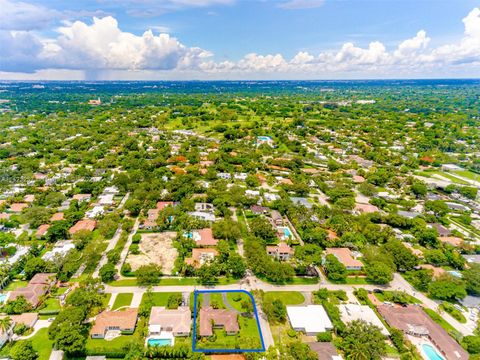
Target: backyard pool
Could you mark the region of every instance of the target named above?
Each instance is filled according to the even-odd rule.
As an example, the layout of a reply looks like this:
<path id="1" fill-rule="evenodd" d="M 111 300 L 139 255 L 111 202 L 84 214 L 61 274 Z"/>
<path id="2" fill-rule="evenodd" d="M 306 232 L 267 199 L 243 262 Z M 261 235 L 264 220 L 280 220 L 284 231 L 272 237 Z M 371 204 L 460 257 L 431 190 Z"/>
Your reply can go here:
<path id="1" fill-rule="evenodd" d="M 257 136 L 257 139 L 263 141 L 268 141 L 272 139 L 268 136 Z"/>
<path id="2" fill-rule="evenodd" d="M 0 304 L 1 304 L 5 303 L 7 296 L 7 294 L 0 294 Z"/>
<path id="3" fill-rule="evenodd" d="M 278 227 L 278 231 L 279 229 L 280 233 L 283 233 L 283 236 L 286 238 L 292 237 L 292 233 L 290 229 L 287 227 Z"/>
<path id="4" fill-rule="evenodd" d="M 426 356 L 428 360 L 444 360 L 444 359 L 437 351 L 434 347 L 429 344 L 422 344 L 421 346 L 423 351 Z"/>
<path id="5" fill-rule="evenodd" d="M 148 342 L 147 342 L 149 346 L 172 346 L 173 344 L 172 339 L 154 338 L 148 339 Z"/>
<path id="6" fill-rule="evenodd" d="M 448 273 L 455 277 L 460 278 L 462 278 L 462 274 L 458 271 L 454 270 L 450 270 L 452 271 L 448 271 Z"/>

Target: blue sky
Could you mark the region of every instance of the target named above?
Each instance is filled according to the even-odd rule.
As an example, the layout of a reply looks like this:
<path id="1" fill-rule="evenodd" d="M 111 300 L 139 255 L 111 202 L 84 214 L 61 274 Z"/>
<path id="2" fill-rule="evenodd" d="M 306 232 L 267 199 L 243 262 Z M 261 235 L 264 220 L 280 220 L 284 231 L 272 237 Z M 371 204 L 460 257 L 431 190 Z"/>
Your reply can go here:
<path id="1" fill-rule="evenodd" d="M 137 78 L 147 77 L 166 78 L 280 78 L 435 77 L 478 77 L 480 71 L 480 1 L 468 0 L 211 0 L 132 0 L 30 1 L 0 0 L 0 6 L 5 9 L 3 29 L 0 13 L 0 40 L 5 39 L 6 47 L 0 50 L 0 78 L 47 76 L 81 77 L 83 73 L 97 73 L 100 77 Z M 155 38 L 160 32 L 169 34 L 169 38 L 145 40 L 144 33 L 151 28 Z M 28 41 L 37 45 L 33 50 L 25 49 L 18 43 Z M 411 39 L 406 45 L 408 51 L 395 53 L 401 44 Z M 93 16 L 102 19 L 111 19 L 93 26 Z M 92 45 L 99 38 L 111 40 Z M 104 55 L 113 45 L 117 50 Z M 28 58 L 37 59 L 30 64 Z M 84 23 L 74 25 L 75 20 Z M 143 55 L 134 56 L 133 51 Z"/>

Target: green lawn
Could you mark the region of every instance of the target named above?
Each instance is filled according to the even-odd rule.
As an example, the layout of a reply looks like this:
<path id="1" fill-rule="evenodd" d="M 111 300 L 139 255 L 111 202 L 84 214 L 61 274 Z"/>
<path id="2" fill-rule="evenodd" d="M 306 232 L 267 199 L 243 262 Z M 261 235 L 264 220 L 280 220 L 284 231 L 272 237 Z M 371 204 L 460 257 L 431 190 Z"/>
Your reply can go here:
<path id="1" fill-rule="evenodd" d="M 48 328 L 43 328 L 38 331 L 33 337 L 29 339 L 32 343 L 34 349 L 38 352 L 39 356 L 38 360 L 48 360 L 50 356 L 51 350 L 52 352 L 53 343 L 48 337 Z"/>
<path id="2" fill-rule="evenodd" d="M 112 307 L 112 310 L 115 310 L 120 308 L 125 307 L 130 305 L 133 297 L 133 293 L 119 293 L 115 299 L 114 303 Z"/>
<path id="3" fill-rule="evenodd" d="M 157 292 L 153 292 L 151 293 L 144 293 L 142 297 L 141 303 L 140 307 L 141 306 L 147 301 L 147 299 L 152 301 L 154 307 L 155 306 L 167 306 L 168 298 L 172 295 L 178 294 L 180 293 L 169 292 L 163 293 Z"/>
<path id="4" fill-rule="evenodd" d="M 363 284 L 369 284 L 365 277 L 353 276 L 349 276 L 348 278 L 347 276 L 345 283 L 348 284 L 354 285 Z"/>
<path id="5" fill-rule="evenodd" d="M 55 298 L 49 298 L 47 299 L 46 299 L 40 310 L 39 308 L 39 313 L 41 314 L 58 312 L 62 309 L 61 308 L 59 300 Z"/>
<path id="6" fill-rule="evenodd" d="M 221 293 L 209 293 L 210 299 L 210 304 L 212 307 L 212 304 L 216 303 L 218 308 L 221 309 L 225 309 L 226 307 L 224 304 Z M 204 294 L 204 296 L 208 296 L 206 295 Z"/>
<path id="7" fill-rule="evenodd" d="M 131 335 L 122 335 L 110 341 L 107 341 L 103 339 L 93 339 L 90 337 L 87 338 L 86 347 L 87 355 L 100 354 L 104 354 L 108 355 L 116 352 L 123 352 L 126 346 L 133 343 L 143 343 L 142 333 L 144 329 L 144 320 L 139 320 L 136 327 L 135 332 Z"/>
<path id="8" fill-rule="evenodd" d="M 276 291 L 274 292 L 266 292 L 264 296 L 265 300 L 269 300 L 272 301 L 277 299 L 282 301 L 285 305 L 297 305 L 302 304 L 305 300 L 305 299 L 302 293 L 293 291 Z"/>
<path id="9" fill-rule="evenodd" d="M 206 338 L 203 338 L 197 341 L 197 349 L 261 349 L 261 343 L 259 331 L 255 317 L 252 318 L 239 316 L 239 320 L 240 332 L 236 335 L 226 335 L 223 329 L 215 329 L 214 332 L 217 338 L 213 341 Z"/>
<path id="10" fill-rule="evenodd" d="M 12 291 L 20 287 L 24 287 L 27 286 L 28 282 L 27 281 L 23 281 L 19 280 L 20 281 L 13 281 L 8 284 L 3 290 L 6 291 Z"/>
<path id="11" fill-rule="evenodd" d="M 468 179 L 477 181 L 480 180 L 480 174 L 477 174 L 468 170 L 457 170 L 459 171 L 454 171 L 455 174 Z"/>
<path id="12" fill-rule="evenodd" d="M 242 292 L 228 292 L 227 295 L 227 299 L 229 303 L 232 307 L 238 311 L 244 311 L 242 308 L 242 302 L 247 301 L 251 302 L 252 301 L 250 297 L 246 294 Z"/>
<path id="13" fill-rule="evenodd" d="M 201 285 L 197 278 L 161 278 L 156 285 L 163 286 L 188 286 Z M 117 287 L 128 286 L 138 286 L 136 278 L 131 278 L 129 279 L 123 279 L 111 282 L 109 285 Z M 233 284 L 238 282 L 238 280 L 230 278 L 220 277 L 216 285 L 226 285 Z"/>

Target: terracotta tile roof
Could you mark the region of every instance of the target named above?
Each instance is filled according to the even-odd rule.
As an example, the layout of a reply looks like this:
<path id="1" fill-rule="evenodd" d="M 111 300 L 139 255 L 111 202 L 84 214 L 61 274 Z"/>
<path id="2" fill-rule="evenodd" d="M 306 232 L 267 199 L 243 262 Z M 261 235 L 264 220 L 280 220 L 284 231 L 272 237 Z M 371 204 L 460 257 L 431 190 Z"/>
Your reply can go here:
<path id="1" fill-rule="evenodd" d="M 113 327 L 117 327 L 121 330 L 134 329 L 136 324 L 138 315 L 138 309 L 134 308 L 128 308 L 122 311 L 105 311 L 101 313 L 96 317 L 95 322 L 93 326 L 90 331 L 90 335 L 104 335 L 108 329 Z"/>
<path id="2" fill-rule="evenodd" d="M 200 237 L 200 240 L 196 241 L 197 246 L 215 246 L 218 244 L 218 240 L 213 237 L 213 233 L 212 229 L 208 228 L 206 228 L 197 231 Z"/>
<path id="3" fill-rule="evenodd" d="M 223 309 L 214 309 L 211 307 L 200 309 L 199 336 L 209 336 L 213 335 L 213 326 L 219 326 L 223 327 L 226 332 L 231 333 L 235 333 L 239 331 L 239 327 L 237 317 L 237 313 L 229 310 Z"/>
<path id="4" fill-rule="evenodd" d="M 294 252 L 292 248 L 286 243 L 284 242 L 280 242 L 279 244 L 272 246 L 267 246 L 266 249 L 267 253 L 290 254 L 293 254 Z"/>
<path id="5" fill-rule="evenodd" d="M 419 266 L 423 269 L 429 269 L 433 271 L 433 275 L 434 277 L 438 277 L 444 274 L 445 274 L 446 271 L 444 269 L 440 267 L 436 267 L 432 265 L 428 264 L 423 264 Z"/>
<path id="6" fill-rule="evenodd" d="M 439 237 L 439 239 L 441 242 L 450 244 L 453 246 L 457 247 L 462 245 L 463 243 L 463 239 L 459 237 L 449 236 L 442 236 L 444 237 Z"/>
<path id="7" fill-rule="evenodd" d="M 39 237 L 40 237 L 44 236 L 47 232 L 50 226 L 49 224 L 44 224 L 40 225 L 36 232 L 36 236 Z"/>
<path id="8" fill-rule="evenodd" d="M 245 356 L 242 354 L 215 354 L 210 356 L 211 360 L 245 360 Z"/>
<path id="9" fill-rule="evenodd" d="M 213 259 L 214 257 L 218 256 L 218 252 L 216 249 L 208 248 L 195 248 L 193 249 L 192 250 L 192 256 L 184 260 L 187 265 L 189 265 L 193 266 L 197 268 L 200 267 L 203 263 L 209 259 Z"/>
<path id="10" fill-rule="evenodd" d="M 38 305 L 41 296 L 45 295 L 49 290 L 51 286 L 55 279 L 55 274 L 51 273 L 38 273 L 31 279 L 26 287 L 18 288 L 10 293 L 8 300 L 14 300 L 20 296 L 24 296 L 27 301 L 34 307 Z"/>
<path id="11" fill-rule="evenodd" d="M 355 206 L 355 210 L 361 213 L 371 213 L 379 211 L 378 207 L 375 206 L 370 204 L 363 204 L 357 203 Z"/>
<path id="12" fill-rule="evenodd" d="M 149 326 L 156 325 L 160 325 L 162 329 L 169 328 L 171 332 L 178 333 L 189 333 L 191 326 L 191 312 L 189 307 L 183 306 L 176 309 L 167 309 L 164 307 L 157 307 L 153 306 L 151 310 L 149 321 Z"/>
<path id="13" fill-rule="evenodd" d="M 95 229 L 96 225 L 96 220 L 84 219 L 79 221 L 73 226 L 69 229 L 69 233 L 73 235 L 74 234 L 79 231 L 83 230 L 92 231 Z"/>
<path id="14" fill-rule="evenodd" d="M 28 207 L 29 205 L 26 203 L 12 203 L 10 206 L 10 210 L 13 212 L 21 212 L 23 209 Z"/>
<path id="15" fill-rule="evenodd" d="M 156 208 L 161 211 L 162 210 L 166 207 L 169 206 L 173 206 L 174 204 L 173 202 L 169 201 L 159 201 L 158 203 L 157 201 Z"/>
<path id="16" fill-rule="evenodd" d="M 34 201 L 35 197 L 35 195 L 31 194 L 27 194 L 29 195 L 25 195 L 23 201 L 24 199 L 24 202 L 32 203 Z"/>
<path id="17" fill-rule="evenodd" d="M 347 267 L 363 267 L 363 263 L 357 259 L 353 258 L 351 251 L 347 248 L 326 248 L 326 255 L 331 254 L 335 256 L 341 263 Z"/>
<path id="18" fill-rule="evenodd" d="M 442 353 L 445 358 L 450 360 L 465 360 L 469 359 L 468 353 L 452 338 L 448 334 L 441 326 L 436 323 L 425 313 L 421 307 L 411 305 L 406 307 L 394 307 L 386 305 L 381 305 L 376 308 L 390 326 L 394 327 L 406 333 L 422 333 L 426 335 Z"/>
<path id="19" fill-rule="evenodd" d="M 50 217 L 50 221 L 59 221 L 64 220 L 64 213 L 62 212 L 58 212 L 54 214 L 53 214 L 51 218 Z"/>

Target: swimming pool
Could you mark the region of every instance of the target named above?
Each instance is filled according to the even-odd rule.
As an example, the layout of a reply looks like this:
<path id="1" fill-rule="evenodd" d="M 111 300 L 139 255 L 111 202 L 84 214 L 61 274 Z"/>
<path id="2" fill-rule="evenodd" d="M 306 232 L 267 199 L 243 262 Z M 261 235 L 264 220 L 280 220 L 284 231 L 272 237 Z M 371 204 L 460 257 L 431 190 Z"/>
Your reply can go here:
<path id="1" fill-rule="evenodd" d="M 0 294 L 0 304 L 1 304 L 5 303 L 7 296 L 7 294 Z"/>
<path id="2" fill-rule="evenodd" d="M 428 360 L 444 360 L 444 359 L 437 351 L 434 347 L 429 344 L 422 344 L 421 346 L 424 353 L 427 356 Z"/>
<path id="3" fill-rule="evenodd" d="M 148 345 L 151 346 L 172 346 L 172 339 L 153 338 L 149 339 L 148 340 Z"/>
<path id="4" fill-rule="evenodd" d="M 291 237 L 292 235 L 292 234 L 289 228 L 287 227 L 283 227 L 282 229 L 285 237 Z"/>
<path id="5" fill-rule="evenodd" d="M 268 136 L 257 136 L 257 139 L 263 141 L 268 141 L 272 139 Z"/>
<path id="6" fill-rule="evenodd" d="M 454 270 L 450 270 L 452 271 L 448 271 L 448 273 L 455 277 L 460 278 L 462 278 L 462 274 L 458 271 Z"/>

